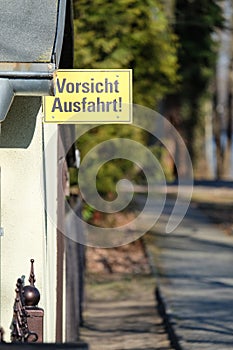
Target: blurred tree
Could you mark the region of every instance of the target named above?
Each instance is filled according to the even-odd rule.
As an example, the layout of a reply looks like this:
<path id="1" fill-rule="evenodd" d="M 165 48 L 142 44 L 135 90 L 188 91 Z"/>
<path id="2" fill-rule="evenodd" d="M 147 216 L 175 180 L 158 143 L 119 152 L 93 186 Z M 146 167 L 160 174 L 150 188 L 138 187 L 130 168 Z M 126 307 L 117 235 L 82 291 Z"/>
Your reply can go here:
<path id="1" fill-rule="evenodd" d="M 216 69 L 216 75 L 213 87 L 214 92 L 213 105 L 213 136 L 215 145 L 216 173 L 216 178 L 221 179 L 232 177 L 232 169 L 231 165 L 232 151 L 232 129 L 233 119 L 232 110 L 233 106 L 232 102 L 233 88 L 233 75 L 232 71 L 233 67 L 233 15 L 232 0 L 223 0 L 222 5 L 225 22 L 224 28 L 220 33 L 220 45 L 218 59 L 218 63 Z"/>
<path id="2" fill-rule="evenodd" d="M 102 155 L 107 155 L 110 153 L 119 154 L 119 147 L 122 143 L 118 143 L 118 147 L 116 147 L 112 144 L 108 143 L 107 150 L 104 145 L 104 141 L 113 140 L 117 138 L 124 139 L 132 139 L 143 144 L 145 143 L 145 137 L 141 129 L 133 126 L 111 124 L 109 125 L 101 125 L 90 130 L 80 137 L 77 142 L 77 148 L 81 150 L 82 158 L 86 156 L 89 151 L 91 151 L 89 158 L 88 165 L 86 165 L 85 177 L 88 183 L 93 184 L 96 175 L 96 185 L 98 190 L 103 196 L 114 197 L 116 193 L 116 183 L 121 179 L 126 178 L 135 182 L 137 176 L 140 172 L 140 170 L 137 166 L 133 165 L 131 161 L 121 158 L 113 159 L 105 164 L 97 171 L 95 159 L 101 159 Z M 95 149 L 95 146 L 103 144 L 103 147 L 99 149 Z"/>
<path id="3" fill-rule="evenodd" d="M 222 28 L 224 21 L 221 8 L 218 0 L 176 0 L 174 11 L 174 30 L 179 39 L 178 53 L 179 71 L 181 78 L 181 82 L 175 94 L 168 96 L 165 103 L 166 107 L 165 113 L 178 128 L 186 140 L 192 158 L 194 163 L 199 157 L 200 152 L 203 148 L 200 142 L 201 133 L 200 125 L 203 131 L 203 110 L 205 98 L 210 97 L 210 83 L 214 75 L 218 50 L 217 36 L 215 34 L 217 29 Z"/>
<path id="4" fill-rule="evenodd" d="M 176 39 L 166 19 L 165 10 L 159 0 L 119 0 L 115 2 L 110 2 L 106 0 L 97 0 L 93 1 L 85 0 L 74 0 L 74 5 L 75 51 L 75 66 L 79 68 L 132 68 L 134 73 L 134 103 L 141 104 L 151 108 L 155 108 L 157 102 L 173 87 L 177 80 L 177 70 Z"/>
<path id="5" fill-rule="evenodd" d="M 133 68 L 133 83 L 134 103 L 141 104 L 154 109 L 158 102 L 167 93 L 173 91 L 174 87 L 178 80 L 177 71 L 178 67 L 176 54 L 177 46 L 176 38 L 166 18 L 164 5 L 158 0 L 120 0 L 113 2 L 105 0 L 74 0 L 75 61 L 75 67 L 80 69 L 103 68 Z M 77 145 L 83 157 L 91 147 L 111 137 L 126 137 L 145 144 L 148 136 L 141 130 L 129 125 L 109 125 L 97 128 L 85 134 L 79 141 Z M 122 177 L 133 177 L 139 173 L 139 169 L 128 161 L 120 159 L 106 164 L 97 177 L 97 187 L 101 193 L 113 191 L 114 184 Z"/>

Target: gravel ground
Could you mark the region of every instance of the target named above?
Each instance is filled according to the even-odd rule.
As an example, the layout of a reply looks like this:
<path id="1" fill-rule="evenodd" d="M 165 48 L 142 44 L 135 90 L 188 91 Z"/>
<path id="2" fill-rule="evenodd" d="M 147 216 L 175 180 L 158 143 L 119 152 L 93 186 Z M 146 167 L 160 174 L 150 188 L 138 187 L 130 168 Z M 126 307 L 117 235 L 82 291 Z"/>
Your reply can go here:
<path id="1" fill-rule="evenodd" d="M 101 273 L 112 274 L 116 273 L 129 274 L 150 274 L 150 267 L 148 263 L 147 258 L 145 253 L 143 241 L 140 239 L 127 245 L 115 248 L 108 249 L 104 249 L 88 247 L 86 251 L 87 270 L 92 273 Z"/>
<path id="2" fill-rule="evenodd" d="M 149 275 L 145 276 L 139 275 L 119 275 L 114 274 L 110 278 L 99 274 L 97 279 L 93 274 L 88 280 L 86 298 L 86 303 L 84 315 L 85 325 L 81 330 L 81 338 L 89 344 L 91 350 L 143 350 L 172 350 L 161 319 L 156 309 L 154 293 L 155 285 L 154 277 Z"/>

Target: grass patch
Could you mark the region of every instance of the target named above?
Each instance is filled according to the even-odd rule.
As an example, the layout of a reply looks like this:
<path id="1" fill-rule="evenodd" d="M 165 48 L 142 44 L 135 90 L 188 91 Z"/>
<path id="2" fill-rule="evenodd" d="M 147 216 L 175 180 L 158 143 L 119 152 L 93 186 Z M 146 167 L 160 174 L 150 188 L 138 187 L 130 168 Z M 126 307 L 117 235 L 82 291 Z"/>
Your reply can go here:
<path id="1" fill-rule="evenodd" d="M 155 287 L 155 278 L 150 275 L 131 275 L 114 274 L 110 276 L 105 274 L 88 274 L 86 282 L 86 291 L 88 300 L 97 301 L 108 301 L 127 300 L 129 297 L 129 295 L 137 297 L 139 301 L 144 291 L 151 287 L 152 291 Z"/>

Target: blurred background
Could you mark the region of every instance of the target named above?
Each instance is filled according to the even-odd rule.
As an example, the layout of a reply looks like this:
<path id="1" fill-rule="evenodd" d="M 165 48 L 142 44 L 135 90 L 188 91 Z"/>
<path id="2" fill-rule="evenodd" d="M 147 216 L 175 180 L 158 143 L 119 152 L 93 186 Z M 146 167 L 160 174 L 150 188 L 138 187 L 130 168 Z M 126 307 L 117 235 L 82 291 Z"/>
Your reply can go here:
<path id="1" fill-rule="evenodd" d="M 142 105 L 155 110 L 165 116 L 177 129 L 186 143 L 192 159 L 196 179 L 202 179 L 204 174 L 205 179 L 228 179 L 233 177 L 232 156 L 232 60 L 233 53 L 232 44 L 232 25 L 233 17 L 231 0 L 162 0 L 123 0 L 111 2 L 104 0 L 98 0 L 94 2 L 86 0 L 74 1 L 75 67 L 80 69 L 85 68 L 133 68 L 134 103 Z M 120 137 L 122 133 L 147 144 L 151 141 L 147 135 L 131 127 L 117 128 L 106 126 L 95 130 L 95 139 L 89 133 L 77 144 L 82 156 L 96 143 L 107 138 L 108 133 L 112 136 L 116 135 Z M 176 172 L 171 163 L 164 161 L 163 166 L 166 175 L 170 181 L 176 177 Z M 166 160 L 165 151 L 157 148 L 156 155 Z"/>
<path id="2" fill-rule="evenodd" d="M 133 69 L 133 102 L 159 112 L 176 128 L 186 145 L 192 160 L 195 183 L 194 193 L 191 206 L 202 210 L 218 227 L 220 236 L 232 237 L 233 231 L 232 202 L 233 155 L 232 124 L 233 75 L 232 71 L 233 59 L 233 0 L 119 0 L 112 2 L 105 0 L 74 0 L 74 67 L 80 69 L 129 68 Z M 131 338 L 140 337 L 142 324 L 146 322 L 150 325 L 151 320 L 137 322 L 136 318 L 129 320 L 126 315 L 130 301 L 135 303 L 130 310 L 135 310 L 141 306 L 146 315 L 150 315 L 154 304 L 154 289 L 159 268 L 158 261 L 162 251 L 159 247 L 157 235 L 167 242 L 163 235 L 161 227 L 155 227 L 140 239 L 123 247 L 108 249 L 86 248 L 86 305 L 84 301 L 84 329 L 80 333 L 91 345 L 95 343 L 97 334 L 105 335 L 101 338 L 101 349 L 124 349 L 170 349 L 166 336 L 151 340 L 154 345 L 157 341 L 157 347 L 146 347 L 146 339 L 141 339 L 141 345 L 128 347 L 131 340 L 125 339 L 129 322 L 136 327 Z M 176 164 L 180 165 L 179 174 L 185 175 L 191 170 L 185 168 L 183 148 L 174 142 L 170 144 L 170 148 L 177 161 L 175 165 L 168 153 L 161 143 L 143 130 L 131 125 L 101 125 L 83 134 L 76 142 L 76 146 L 80 153 L 80 161 L 95 145 L 115 137 L 120 138 L 127 137 L 139 142 L 152 151 L 162 166 L 167 182 L 173 184 L 177 181 L 177 171 Z M 137 185 L 146 185 L 146 180 L 142 171 L 128 160 L 114 159 L 103 166 L 99 171 L 96 178 L 97 189 L 102 197 L 110 201 L 116 197 L 116 182 L 125 177 Z M 125 210 L 120 213 L 107 215 L 84 203 L 82 214 L 85 220 L 96 226 L 111 227 L 123 225 L 132 220 L 140 209 L 138 198 L 143 198 L 143 194 L 137 194 L 136 200 Z M 164 266 L 173 266 L 176 262 L 192 255 L 186 254 L 186 231 L 188 237 L 198 231 L 199 218 L 193 218 L 184 229 L 185 235 L 181 229 L 185 257 L 176 249 L 177 243 L 171 249 L 171 255 L 177 251 L 178 258 L 170 262 L 168 256 Z M 70 169 L 71 193 L 78 194 L 78 169 Z M 150 338 L 152 334 L 167 334 L 158 327 L 162 323 L 158 315 L 154 319 L 157 323 L 156 329 L 145 330 L 146 336 Z M 177 189 L 170 187 L 169 200 L 174 201 Z M 141 305 L 152 296 L 150 306 Z M 203 249 L 198 247 L 197 251 L 209 252 L 209 247 Z M 124 308 L 126 313 L 118 314 Z"/>

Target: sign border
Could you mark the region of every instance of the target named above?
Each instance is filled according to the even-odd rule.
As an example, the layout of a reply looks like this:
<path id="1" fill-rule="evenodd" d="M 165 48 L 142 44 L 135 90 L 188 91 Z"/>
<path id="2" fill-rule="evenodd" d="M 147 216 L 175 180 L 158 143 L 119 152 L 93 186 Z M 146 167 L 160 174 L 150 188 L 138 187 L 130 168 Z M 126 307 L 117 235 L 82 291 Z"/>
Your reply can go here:
<path id="1" fill-rule="evenodd" d="M 128 120 L 120 121 L 115 120 L 99 121 L 91 121 L 87 120 L 83 121 L 46 121 L 45 108 L 46 110 L 46 96 L 43 96 L 43 122 L 46 124 L 78 124 L 76 125 L 83 124 L 91 124 L 95 125 L 108 124 L 132 124 L 133 120 L 133 107 L 132 109 L 133 101 L 133 70 L 131 69 L 78 69 L 74 68 L 76 69 L 59 69 L 55 72 L 100 72 L 98 73 L 105 72 L 128 72 L 129 90 L 129 95 L 128 95 L 130 103 L 129 104 L 129 116 Z"/>

